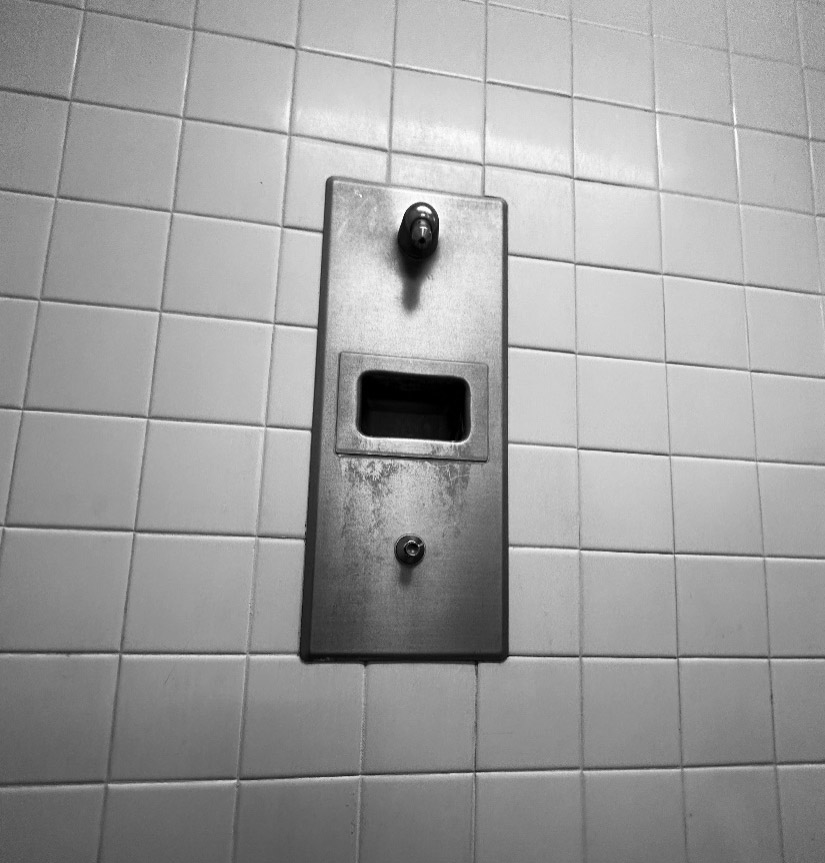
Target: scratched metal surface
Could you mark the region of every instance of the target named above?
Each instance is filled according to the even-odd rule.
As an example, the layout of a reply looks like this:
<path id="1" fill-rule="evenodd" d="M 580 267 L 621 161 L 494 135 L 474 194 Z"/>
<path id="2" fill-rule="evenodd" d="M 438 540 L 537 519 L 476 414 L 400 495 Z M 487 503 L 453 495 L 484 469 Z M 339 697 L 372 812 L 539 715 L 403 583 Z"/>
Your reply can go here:
<path id="1" fill-rule="evenodd" d="M 335 179 L 328 181 L 320 310 L 301 649 L 304 658 L 437 659 L 501 659 L 507 648 L 506 372 L 506 208 L 499 199 L 438 194 Z M 488 452 L 486 461 L 335 453 L 340 354 L 344 352 L 484 364 L 488 370 Z M 408 264 L 397 251 L 396 234 L 404 209 L 419 199 L 434 204 L 442 222 L 437 252 L 422 264 Z M 416 567 L 405 567 L 394 558 L 394 542 L 404 533 L 420 534 L 427 544 L 426 556 Z"/>

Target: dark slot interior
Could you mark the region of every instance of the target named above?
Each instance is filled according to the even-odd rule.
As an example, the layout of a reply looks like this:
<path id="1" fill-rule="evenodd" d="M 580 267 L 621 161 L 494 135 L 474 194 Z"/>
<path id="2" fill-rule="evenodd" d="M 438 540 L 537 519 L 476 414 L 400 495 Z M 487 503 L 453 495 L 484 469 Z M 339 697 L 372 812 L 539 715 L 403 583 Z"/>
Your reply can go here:
<path id="1" fill-rule="evenodd" d="M 469 388 L 466 381 L 460 378 L 420 375 L 378 371 L 362 373 L 359 384 L 359 401 L 357 417 L 358 430 L 366 436 L 415 439 L 456 442 L 466 439 L 470 429 L 469 406 Z"/>

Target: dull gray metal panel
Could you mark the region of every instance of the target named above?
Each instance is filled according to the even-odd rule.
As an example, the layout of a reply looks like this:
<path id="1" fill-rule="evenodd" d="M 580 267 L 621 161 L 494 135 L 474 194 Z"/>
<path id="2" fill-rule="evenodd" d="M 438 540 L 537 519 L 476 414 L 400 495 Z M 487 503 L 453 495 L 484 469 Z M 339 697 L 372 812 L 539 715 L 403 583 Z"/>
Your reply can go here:
<path id="1" fill-rule="evenodd" d="M 506 205 L 501 199 L 452 195 L 331 178 L 327 184 L 300 655 L 305 659 L 400 659 L 499 660 L 507 654 Z M 435 253 L 422 261 L 402 255 L 396 236 L 406 209 L 422 200 L 437 210 L 441 228 Z M 396 542 L 408 535 L 422 538 L 424 549 L 414 566 L 396 556 Z"/>

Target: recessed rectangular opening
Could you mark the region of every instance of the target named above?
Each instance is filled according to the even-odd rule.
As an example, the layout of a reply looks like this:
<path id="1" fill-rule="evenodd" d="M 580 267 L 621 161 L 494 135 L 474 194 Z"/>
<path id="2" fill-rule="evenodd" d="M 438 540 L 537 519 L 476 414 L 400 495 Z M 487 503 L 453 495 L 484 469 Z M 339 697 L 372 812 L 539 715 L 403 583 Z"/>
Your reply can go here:
<path id="1" fill-rule="evenodd" d="M 470 391 L 466 380 L 456 377 L 419 375 L 384 371 L 367 371 L 360 376 L 357 418 L 357 427 L 361 434 L 372 437 L 416 439 L 454 442 L 466 440 L 470 431 Z"/>

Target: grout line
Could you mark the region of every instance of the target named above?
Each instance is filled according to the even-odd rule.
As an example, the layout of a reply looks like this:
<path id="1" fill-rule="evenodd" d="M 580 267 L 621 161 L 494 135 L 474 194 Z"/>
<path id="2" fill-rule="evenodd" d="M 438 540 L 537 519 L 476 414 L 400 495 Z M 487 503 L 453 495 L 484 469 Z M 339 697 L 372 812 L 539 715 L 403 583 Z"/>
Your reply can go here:
<path id="1" fill-rule="evenodd" d="M 393 32 L 393 37 L 391 63 L 390 98 L 388 125 L 386 183 L 392 183 L 392 167 L 393 149 L 392 145 L 395 107 L 396 73 L 397 63 L 396 65 L 399 10 L 400 0 L 395 0 L 394 7 Z"/>
<path id="2" fill-rule="evenodd" d="M 776 802 L 781 859 L 784 863 L 785 854 L 779 797 L 779 782 L 777 765 L 773 675 L 771 658 L 770 615 L 768 598 L 767 567 L 765 556 L 765 523 L 763 507 L 763 499 L 759 461 L 759 451 L 753 378 L 750 330 L 750 315 L 749 292 L 745 289 L 745 331 L 749 374 L 751 418 L 754 441 L 755 464 L 759 518 L 763 583 L 766 617 L 765 619 L 769 689 L 769 701 L 771 724 L 771 740 L 773 759 L 774 791 Z M 740 261 L 743 277 L 743 290 L 745 282 L 744 228 L 742 202 L 742 183 L 740 137 L 737 133 L 734 138 L 739 225 Z M 730 49 L 728 55 L 728 68 L 732 95 L 734 91 L 733 73 Z M 730 9 L 726 15 L 726 31 L 730 40 Z M 734 121 L 737 107 L 734 103 Z"/>
<path id="3" fill-rule="evenodd" d="M 545 263 L 610 272 L 635 274 L 643 277 L 661 275 L 663 271 L 639 270 L 620 266 L 525 254 L 511 254 L 507 258 L 528 261 L 540 261 Z M 58 201 L 65 201 L 149 212 L 163 212 L 175 216 L 182 215 L 252 226 L 272 228 L 283 232 L 288 230 L 307 234 L 322 235 L 321 230 L 302 227 L 272 225 L 213 216 L 157 210 L 148 210 L 130 205 L 101 203 L 60 197 Z M 130 305 L 78 298 L 55 296 L 45 296 L 43 302 L 81 305 L 91 308 L 110 309 L 118 311 L 159 311 L 161 306 Z M 272 325 L 273 319 L 253 318 L 204 311 L 166 308 L 162 310 L 174 315 Z M 818 300 L 823 297 L 819 292 L 800 289 L 750 283 L 745 282 L 745 289 L 752 291 L 763 291 L 803 298 L 813 298 Z M 665 278 L 736 288 L 741 288 L 742 284 L 714 278 L 680 273 L 664 272 Z M 622 356 L 600 353 L 585 355 L 624 359 L 645 359 L 649 361 L 662 361 L 663 358 Z M 0 298 L 24 302 L 38 299 L 29 295 L 0 293 Z M 316 330 L 314 325 L 280 320 L 275 317 L 274 324 Z M 726 368 L 736 370 L 748 370 L 743 366 L 718 366 L 708 365 L 709 368 Z M 509 347 L 537 347 L 510 341 Z M 554 347 L 545 349 L 571 353 L 576 351 Z M 703 365 L 690 361 L 676 361 L 691 365 Z"/>
<path id="4" fill-rule="evenodd" d="M 361 846 L 363 827 L 363 801 L 364 765 L 366 738 L 367 682 L 367 663 L 363 663 L 362 676 L 361 703 L 362 709 L 359 748 L 359 766 L 356 805 L 355 861 L 355 863 L 360 863 L 361 855 Z"/>
<path id="5" fill-rule="evenodd" d="M 241 696 L 241 713 L 239 725 L 238 755 L 235 775 L 236 787 L 232 820 L 232 839 L 231 860 L 236 861 L 238 850 L 240 784 L 249 701 L 249 683 L 253 637 L 261 538 L 261 522 L 266 486 L 267 428 L 275 360 L 275 344 L 277 328 L 274 324 L 277 286 L 272 308 L 273 323 L 269 349 L 269 366 L 263 402 L 263 423 L 264 431 L 262 435 L 258 497 L 255 524 L 255 544 L 253 556 L 253 579 L 250 594 L 247 635 Z M 299 52 L 297 47 L 300 43 L 303 18 L 302 0 L 297 0 L 295 41 L 296 49 L 293 54 L 292 79 L 284 169 L 280 222 L 284 224 L 287 198 L 286 187 L 293 148 L 293 128 L 295 119 Z M 278 268 L 280 276 L 280 266 L 282 258 L 284 231 L 280 230 L 279 237 Z"/>
<path id="6" fill-rule="evenodd" d="M 656 198 L 658 225 L 658 248 L 660 264 L 659 280 L 661 289 L 665 387 L 667 427 L 669 486 L 670 490 L 673 585 L 674 639 L 677 694 L 677 725 L 679 756 L 679 771 L 684 852 L 686 861 L 691 860 L 688 839 L 688 818 L 685 773 L 681 668 L 681 650 L 679 630 L 679 596 L 677 572 L 675 503 L 673 476 L 673 454 L 669 364 L 668 366 L 666 298 L 664 271 L 664 255 L 662 189 L 661 127 L 657 113 L 654 125 L 656 156 L 655 162 L 657 194 Z M 651 21 L 651 54 L 654 59 L 651 65 L 652 88 L 655 108 L 657 101 L 655 50 L 655 41 L 653 37 L 653 0 L 648 0 L 648 10 Z"/>
<path id="7" fill-rule="evenodd" d="M 573 266 L 574 327 L 575 385 L 577 492 L 577 575 L 578 607 L 577 611 L 578 633 L 579 707 L 579 761 L 580 779 L 579 783 L 582 861 L 587 861 L 587 822 L 585 760 L 585 727 L 584 714 L 585 708 L 584 685 L 584 642 L 585 630 L 584 607 L 584 587 L 582 567 L 581 472 L 580 419 L 581 415 L 579 369 L 580 347 L 579 343 L 578 268 Z M 576 141 L 575 126 L 576 100 L 571 98 L 570 124 L 571 152 L 571 174 L 575 174 Z M 575 183 L 571 197 L 572 234 L 572 248 L 573 260 L 577 259 L 576 229 L 577 221 Z M 571 92 L 575 92 L 575 79 L 574 48 L 571 23 L 570 65 L 571 69 Z"/>
<path id="8" fill-rule="evenodd" d="M 231 775 L 187 777 L 176 777 L 172 778 L 164 777 L 113 780 L 109 785 L 116 787 L 203 785 L 218 783 L 228 786 L 234 784 Z M 14 791 L 21 789 L 103 787 L 103 779 L 26 780 L 12 783 L 0 783 L 0 789 Z M 296 782 L 311 782 L 320 784 L 332 780 L 359 779 L 358 774 L 329 774 L 321 775 L 291 774 L 244 777 L 243 784 L 248 785 L 278 782 L 288 784 Z M 580 772 L 575 768 L 569 766 L 530 768 L 515 766 L 478 770 L 481 775 L 515 775 L 522 774 L 541 775 L 572 774 Z M 674 764 L 631 764 L 619 766 L 588 766 L 584 772 L 590 774 L 636 773 L 640 771 L 659 772 L 672 772 L 679 767 Z M 772 762 L 748 762 L 687 764 L 685 773 L 698 773 L 717 770 L 757 770 L 777 766 Z M 446 776 L 471 777 L 471 772 L 450 770 L 440 772 L 370 773 L 368 778 L 421 777 L 430 776 L 439 777 Z M 782 761 L 780 767 L 825 769 L 825 761 Z"/>
<path id="9" fill-rule="evenodd" d="M 122 670 L 128 612 L 135 558 L 138 519 L 147 458 L 149 431 L 149 420 L 147 415 L 144 430 L 134 518 L 132 529 L 132 539 L 123 610 L 119 652 L 111 717 L 111 730 L 108 749 L 106 776 L 101 811 L 101 825 L 97 855 L 98 863 L 102 859 L 104 831 L 113 765 L 117 708 L 121 693 Z M 153 359 L 149 390 L 149 413 L 154 392 L 162 322 L 162 312 L 158 309 Z M 178 178 L 182 156 L 184 127 L 181 122 L 178 133 L 171 211 L 175 208 Z M 166 230 L 166 239 L 160 305 L 162 310 L 168 274 L 172 220 L 170 216 Z M 191 74 L 194 42 L 194 29 L 191 29 L 189 39 L 186 76 L 184 82 L 183 111 L 185 111 Z M 199 0 L 195 0 L 195 12 Z"/>

